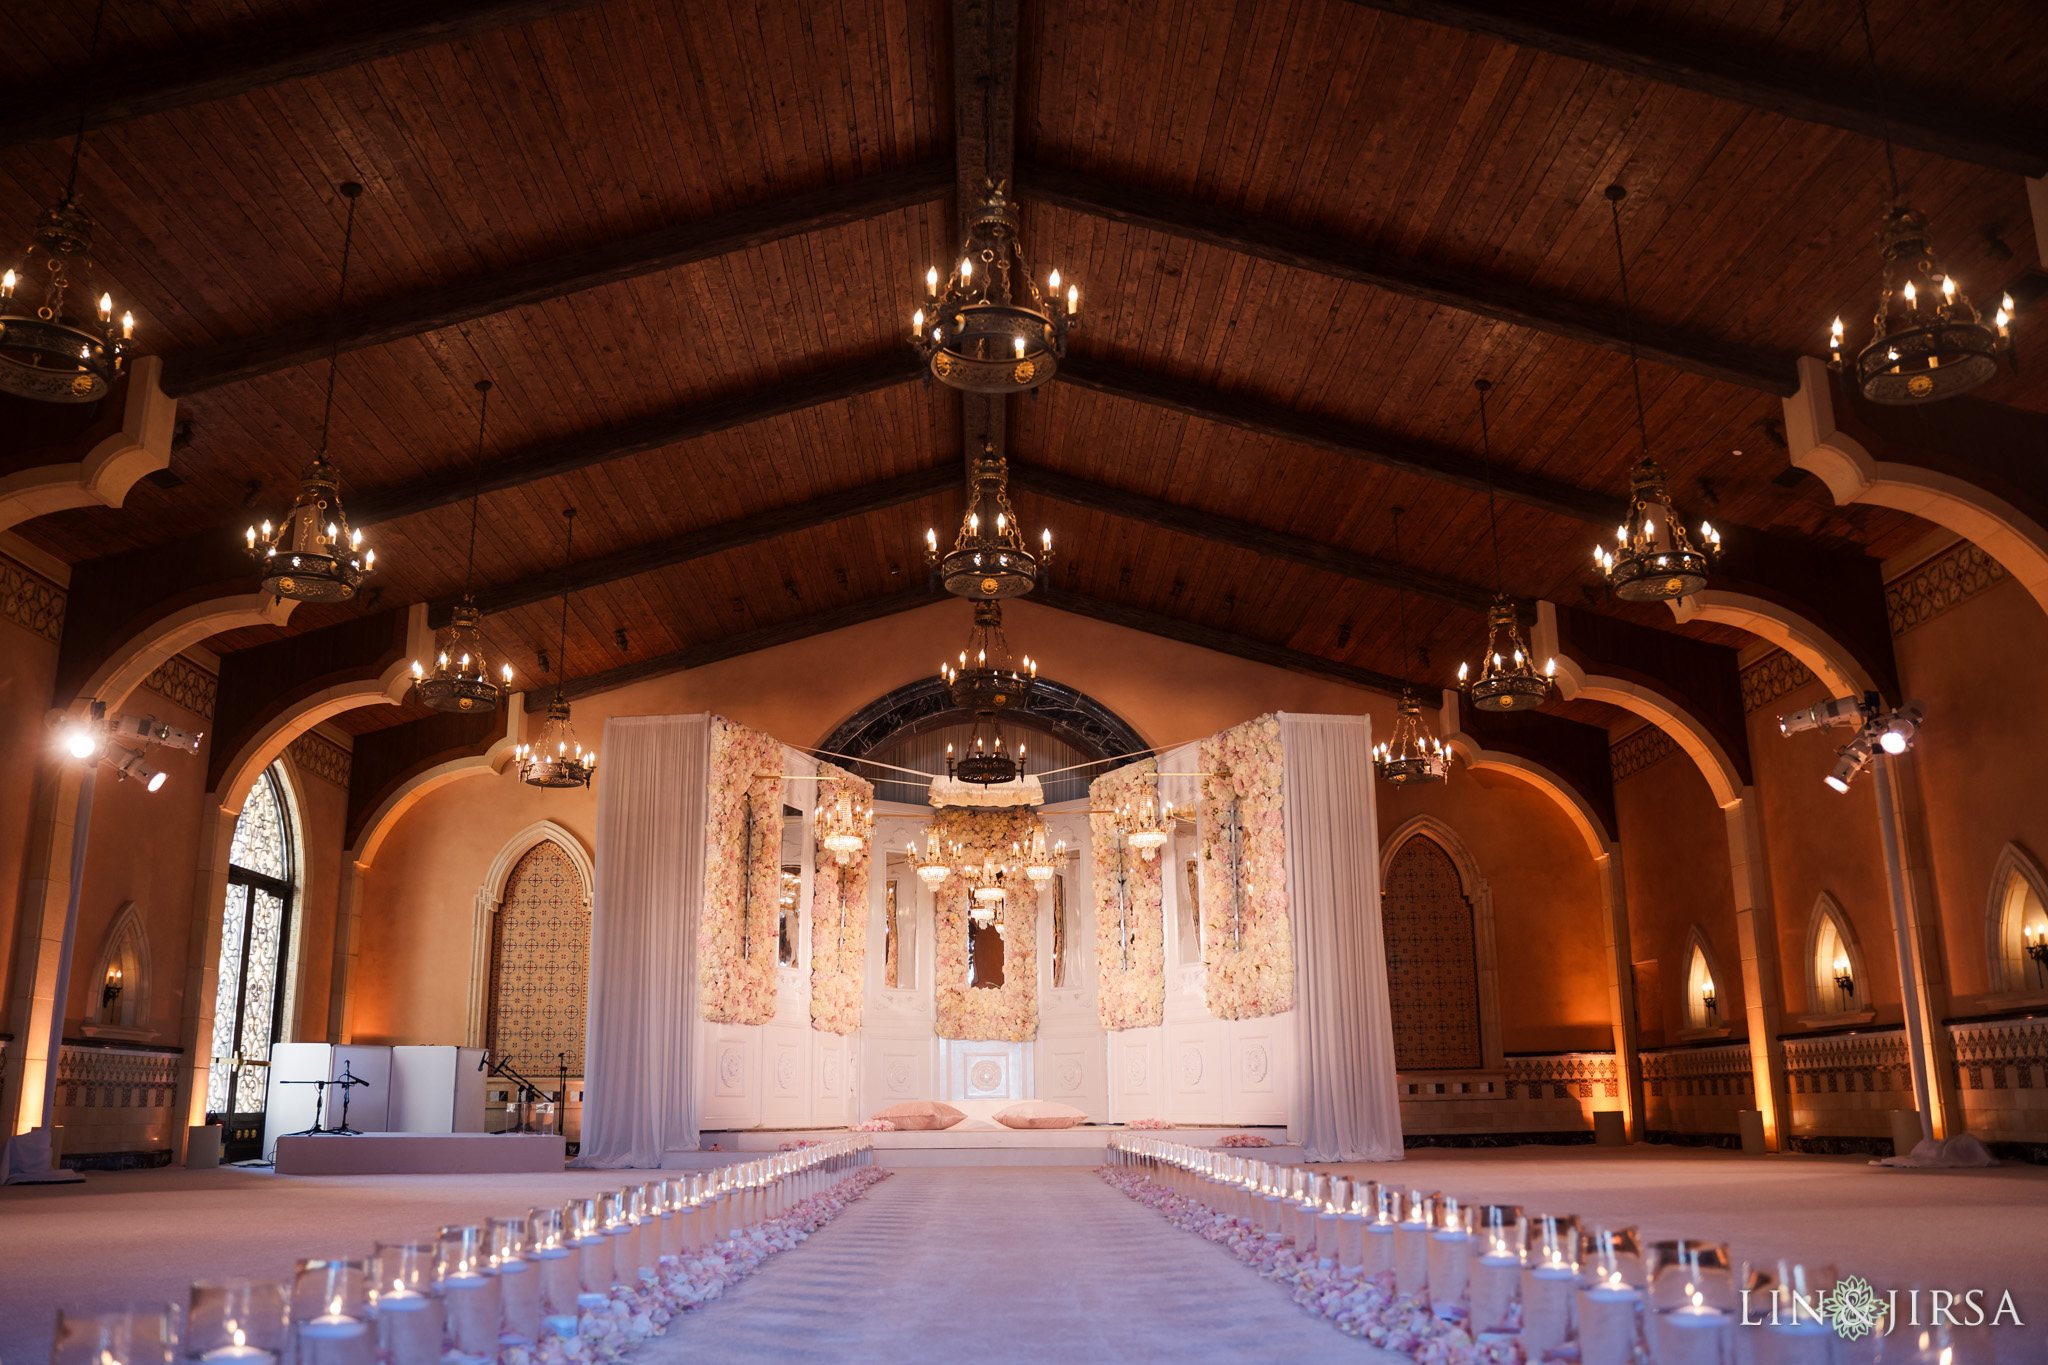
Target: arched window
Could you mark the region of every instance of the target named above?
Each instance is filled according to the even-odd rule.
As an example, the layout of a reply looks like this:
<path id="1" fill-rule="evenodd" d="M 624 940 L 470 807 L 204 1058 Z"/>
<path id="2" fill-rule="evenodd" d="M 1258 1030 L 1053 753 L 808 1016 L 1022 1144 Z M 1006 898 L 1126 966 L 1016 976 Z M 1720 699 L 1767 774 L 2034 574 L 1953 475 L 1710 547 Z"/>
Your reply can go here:
<path id="1" fill-rule="evenodd" d="M 1705 935 L 1695 926 L 1689 934 L 1685 959 L 1686 963 L 1684 1000 L 1686 1027 L 1690 1029 L 1717 1029 L 1722 1027 L 1727 1005 L 1722 999 L 1715 965 Z"/>
<path id="2" fill-rule="evenodd" d="M 493 1057 L 505 1060 L 537 1083 L 566 1071 L 577 1076 L 583 1068 L 589 973 L 590 921 L 587 890 L 575 859 L 554 839 L 542 839 L 522 856 L 505 880 L 503 897 L 493 921 L 486 1043 Z"/>
<path id="3" fill-rule="evenodd" d="M 1383 875 L 1382 915 L 1397 1069 L 1404 1070 L 1479 1069 L 1484 1063 L 1474 908 L 1451 856 L 1438 841 L 1418 832 L 1399 844 Z"/>
<path id="4" fill-rule="evenodd" d="M 1809 990 L 1813 1011 L 1818 1014 L 1858 1012 L 1867 1007 L 1869 983 L 1865 975 L 1862 955 L 1851 925 L 1833 898 L 1823 892 L 1816 904 L 1809 930 Z"/>
<path id="5" fill-rule="evenodd" d="M 1994 991 L 2029 993 L 2048 991 L 2048 878 L 2033 857 L 2017 844 L 2008 844 L 2001 852 L 1993 873 L 1988 914 L 1990 934 L 1990 980 Z"/>
<path id="6" fill-rule="evenodd" d="M 238 819 L 230 850 L 227 893 L 224 900 L 207 1102 L 209 1120 L 224 1123 L 223 1156 L 231 1161 L 259 1155 L 271 1045 L 281 1039 L 290 1014 L 291 959 L 296 877 L 293 822 L 280 769 L 274 764 L 253 785 Z"/>

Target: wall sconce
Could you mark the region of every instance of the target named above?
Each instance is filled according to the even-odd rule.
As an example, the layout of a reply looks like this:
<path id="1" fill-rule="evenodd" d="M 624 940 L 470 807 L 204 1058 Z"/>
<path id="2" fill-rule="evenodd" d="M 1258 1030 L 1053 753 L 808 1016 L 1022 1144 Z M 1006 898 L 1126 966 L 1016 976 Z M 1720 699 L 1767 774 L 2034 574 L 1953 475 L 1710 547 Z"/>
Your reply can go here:
<path id="1" fill-rule="evenodd" d="M 121 994 L 123 989 L 123 973 L 119 962 L 109 964 L 102 990 L 102 1009 L 110 1008 Z"/>
<path id="2" fill-rule="evenodd" d="M 2048 923 L 2038 923 L 2024 927 L 2025 945 L 2026 954 L 2035 962 L 2038 971 L 2048 972 Z"/>
<path id="3" fill-rule="evenodd" d="M 1837 955 L 1833 965 L 1835 982 L 1840 990 L 1846 995 L 1854 996 L 1854 981 L 1850 963 L 1845 955 Z"/>
<path id="4" fill-rule="evenodd" d="M 1717 1017 L 1717 1004 L 1714 984 L 1710 978 L 1702 982 L 1700 990 L 1700 997 L 1704 1010 L 1708 1015 Z"/>

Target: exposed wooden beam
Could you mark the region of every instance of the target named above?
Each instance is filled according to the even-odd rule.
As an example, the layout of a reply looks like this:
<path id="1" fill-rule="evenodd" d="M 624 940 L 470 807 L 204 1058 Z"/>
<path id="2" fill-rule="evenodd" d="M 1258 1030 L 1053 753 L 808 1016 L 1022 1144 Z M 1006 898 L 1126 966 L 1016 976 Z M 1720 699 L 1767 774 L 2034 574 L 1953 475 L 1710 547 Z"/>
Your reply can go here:
<path id="1" fill-rule="evenodd" d="M 419 480 L 350 499 L 356 524 L 367 527 L 461 501 L 477 487 L 486 492 L 504 490 L 614 460 L 679 444 L 705 435 L 883 389 L 915 379 L 921 371 L 912 357 L 894 351 L 804 377 L 750 384 L 717 397 L 621 426 L 574 434 L 523 449 L 493 460 L 480 478 L 459 465 Z"/>
<path id="2" fill-rule="evenodd" d="M 1022 197 L 1317 273 L 1418 298 L 1453 309 L 1620 352 L 1629 346 L 1619 307 L 1585 303 L 1504 280 L 1341 241 L 1230 210 L 1075 171 L 1019 163 L 1016 173 Z M 1642 358 L 1732 384 L 1789 397 L 1797 388 L 1793 355 L 1760 352 L 1705 335 L 1654 324 L 1637 323 L 1636 346 Z"/>
<path id="3" fill-rule="evenodd" d="M 968 220 L 990 182 L 1007 184 L 1013 174 L 1016 95 L 1018 0 L 953 0 L 953 84 L 955 113 L 956 221 L 964 240 Z M 970 463 L 986 442 L 999 452 L 1005 450 L 1007 402 L 1002 396 L 961 393 L 963 451 Z"/>
<path id="4" fill-rule="evenodd" d="M 242 25 L 240 34 L 222 36 L 176 53 L 158 53 L 108 71 L 80 72 L 65 82 L 18 91 L 0 102 L 0 146 L 68 136 L 78 128 L 79 81 L 92 80 L 86 124 L 95 128 L 146 115 L 244 94 L 261 88 L 385 58 L 588 7 L 600 0 L 454 0 L 427 6 L 412 0 L 388 0 L 384 3 L 335 7 L 284 20 Z"/>
<path id="5" fill-rule="evenodd" d="M 593 693 L 610 690 L 645 677 L 694 668 L 948 600 L 944 593 L 926 589 L 916 589 L 867 599 L 725 637 L 700 642 L 657 656 L 566 682 L 560 692 L 571 699 Z M 527 693 L 526 708 L 529 712 L 543 710 L 556 693 L 553 687 L 543 687 Z"/>
<path id="6" fill-rule="evenodd" d="M 1292 671 L 1322 677 L 1398 697 L 1406 686 L 1401 679 L 1286 647 L 1134 607 L 1060 589 L 1041 587 L 1025 600 L 1135 630 Z"/>
<path id="7" fill-rule="evenodd" d="M 2034 177 L 2048 174 L 2048 136 L 2037 122 L 2015 122 L 2007 112 L 1959 105 L 1948 93 L 1902 91 L 1874 77 L 1771 61 L 1760 56 L 1755 46 L 1594 10 L 1573 0 L 1351 0 L 1355 4 L 1466 31 L 1482 33 L 1524 48 L 1547 52 L 1799 120 L 1839 128 L 1950 158 Z M 1838 60 L 1861 63 L 1861 43 Z"/>
<path id="8" fill-rule="evenodd" d="M 950 462 L 700 529 L 693 532 L 577 562 L 566 570 L 553 569 L 476 592 L 479 609 L 488 616 L 555 597 L 565 589 L 580 591 L 917 500 L 958 486 L 958 469 Z M 460 598 L 451 595 L 430 602 L 430 622 L 439 627 Z"/>
<path id="9" fill-rule="evenodd" d="M 1390 589 L 1404 587 L 1418 596 L 1462 609 L 1484 612 L 1494 597 L 1484 588 L 1249 523 L 1133 493 L 1035 465 L 1011 461 L 1010 486 L 1060 501 L 1272 558 L 1287 561 Z"/>
<path id="10" fill-rule="evenodd" d="M 380 345 L 550 299 L 869 218 L 935 200 L 953 187 L 953 164 L 946 160 L 929 162 L 773 200 L 697 222 L 543 258 L 441 288 L 411 292 L 337 316 L 312 319 L 264 334 L 170 355 L 165 360 L 161 384 L 166 394 L 181 396 L 321 359 L 337 342 L 344 351 Z"/>
<path id="11" fill-rule="evenodd" d="M 1487 474 L 1481 462 L 1461 453 L 1417 444 L 1333 419 L 1298 412 L 1290 408 L 1123 366 L 1111 361 L 1074 354 L 1061 363 L 1060 382 L 1151 404 L 1182 414 L 1313 447 L 1481 492 L 1486 488 Z M 1496 466 L 1492 476 L 1497 493 L 1503 498 L 1604 527 L 1616 523 L 1624 509 L 1623 501 L 1534 475 Z"/>

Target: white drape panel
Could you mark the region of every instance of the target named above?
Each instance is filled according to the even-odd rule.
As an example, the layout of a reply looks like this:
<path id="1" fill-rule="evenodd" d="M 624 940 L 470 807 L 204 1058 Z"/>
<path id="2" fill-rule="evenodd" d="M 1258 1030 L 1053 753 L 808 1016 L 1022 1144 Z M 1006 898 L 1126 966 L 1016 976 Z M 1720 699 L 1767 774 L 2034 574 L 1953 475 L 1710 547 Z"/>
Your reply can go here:
<path id="1" fill-rule="evenodd" d="M 1296 1102 L 1300 1139 L 1308 1161 L 1399 1160 L 1403 1155 L 1378 879 L 1378 852 L 1369 720 L 1365 717 L 1281 714 L 1284 830 L 1295 958 L 1297 1053 Z"/>
<path id="2" fill-rule="evenodd" d="M 604 724 L 599 772 L 582 1139 L 577 1166 L 598 1168 L 658 1167 L 668 1148 L 695 1148 L 699 1142 L 693 1043 L 698 1006 L 697 929 L 703 890 L 709 768 L 709 715 L 611 717 Z"/>

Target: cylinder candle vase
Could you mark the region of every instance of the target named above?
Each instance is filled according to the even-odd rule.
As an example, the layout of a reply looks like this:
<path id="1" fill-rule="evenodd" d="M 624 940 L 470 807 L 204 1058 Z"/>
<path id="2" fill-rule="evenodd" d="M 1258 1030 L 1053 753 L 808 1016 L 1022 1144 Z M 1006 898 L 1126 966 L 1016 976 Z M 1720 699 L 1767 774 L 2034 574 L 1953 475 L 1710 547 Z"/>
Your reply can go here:
<path id="1" fill-rule="evenodd" d="M 369 1297 L 368 1270 L 366 1262 L 340 1259 L 303 1259 L 296 1264 L 291 1290 L 292 1343 L 295 1365 L 375 1365 L 377 1350 Z"/>
<path id="2" fill-rule="evenodd" d="M 579 1258 L 565 1233 L 565 1208 L 539 1207 L 529 1212 L 529 1232 L 538 1275 L 544 1331 L 559 1336 L 575 1335 L 577 1300 L 580 1290 Z"/>
<path id="3" fill-rule="evenodd" d="M 1411 1205 L 1404 1220 L 1395 1226 L 1394 1239 L 1396 1286 L 1397 1292 L 1404 1295 L 1420 1295 L 1427 1289 L 1430 1236 L 1433 1230 L 1429 1221 L 1430 1211 L 1427 1203 L 1420 1206 Z"/>
<path id="4" fill-rule="evenodd" d="M 385 1365 L 439 1365 L 446 1345 L 445 1314 L 436 1290 L 434 1271 L 437 1244 L 429 1242 L 378 1244 L 373 1255 L 371 1285 L 380 1351 Z"/>
<path id="5" fill-rule="evenodd" d="M 1582 1365 L 1631 1365 L 1641 1332 L 1639 1323 L 1643 1293 L 1631 1286 L 1614 1282 L 1597 1282 L 1579 1290 L 1577 1301 L 1578 1335 Z"/>
<path id="6" fill-rule="evenodd" d="M 1443 1224 L 1431 1232 L 1427 1252 L 1427 1283 L 1433 1315 L 1448 1320 L 1467 1319 L 1469 1311 L 1467 1301 L 1471 1256 L 1471 1240 L 1462 1211 L 1452 1202 L 1442 1213 Z"/>
<path id="7" fill-rule="evenodd" d="M 246 1279 L 200 1281 L 190 1286 L 183 1345 L 186 1358 L 210 1365 L 276 1365 L 288 1347 L 288 1289 L 280 1282 Z"/>
<path id="8" fill-rule="evenodd" d="M 486 1228 L 479 1225 L 455 1225 L 441 1228 L 436 1243 L 436 1287 L 446 1313 L 448 1348 L 459 1361 L 487 1365 L 496 1360 L 502 1326 L 502 1300 L 498 1272 L 489 1250 Z"/>

